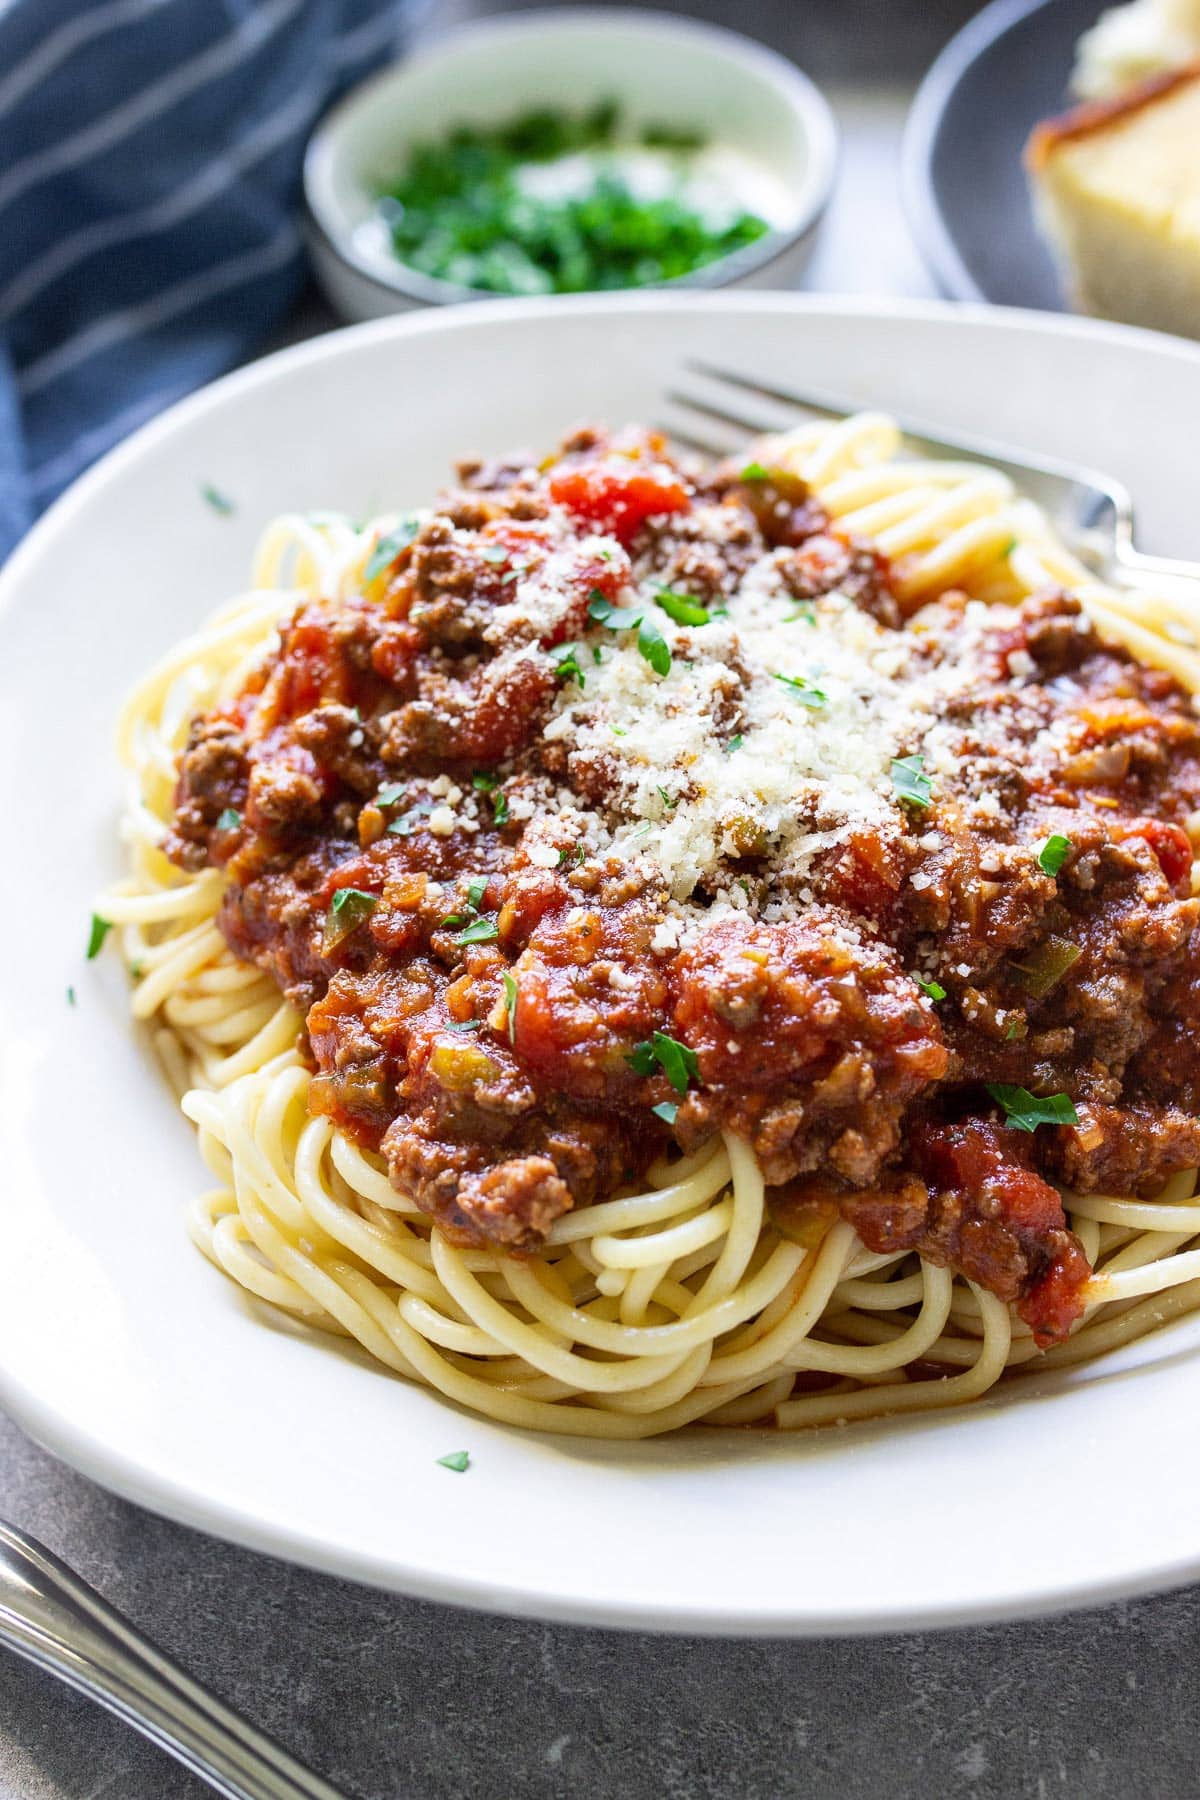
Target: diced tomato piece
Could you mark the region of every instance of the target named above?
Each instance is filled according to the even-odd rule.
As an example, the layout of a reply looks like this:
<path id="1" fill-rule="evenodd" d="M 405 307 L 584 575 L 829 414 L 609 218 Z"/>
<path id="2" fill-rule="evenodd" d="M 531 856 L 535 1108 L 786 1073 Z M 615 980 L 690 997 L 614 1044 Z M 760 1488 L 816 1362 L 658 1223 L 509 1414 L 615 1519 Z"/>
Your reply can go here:
<path id="1" fill-rule="evenodd" d="M 647 518 L 686 511 L 692 506 L 689 491 L 681 479 L 663 464 L 642 465 L 624 458 L 562 468 L 550 475 L 549 497 L 599 532 L 611 534 L 627 546 Z"/>
<path id="2" fill-rule="evenodd" d="M 1188 837 L 1181 827 L 1158 820 L 1138 818 L 1126 823 L 1122 834 L 1127 837 L 1139 837 L 1149 844 L 1159 862 L 1166 880 L 1172 888 L 1179 888 L 1190 875 L 1193 859 L 1192 847 Z"/>
<path id="3" fill-rule="evenodd" d="M 1071 1328 L 1084 1310 L 1084 1290 L 1092 1271 L 1083 1250 L 1070 1234 L 1062 1233 L 1060 1246 L 1043 1274 L 1017 1303 L 1017 1313 L 1032 1328 L 1035 1342 L 1041 1350 L 1066 1340 Z"/>

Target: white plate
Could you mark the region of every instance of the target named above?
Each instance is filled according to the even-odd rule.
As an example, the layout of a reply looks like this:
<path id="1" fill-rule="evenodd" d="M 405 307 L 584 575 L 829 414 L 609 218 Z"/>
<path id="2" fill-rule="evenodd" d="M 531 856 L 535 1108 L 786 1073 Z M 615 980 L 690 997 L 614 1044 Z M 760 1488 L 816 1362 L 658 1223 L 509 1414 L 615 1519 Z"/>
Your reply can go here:
<path id="1" fill-rule="evenodd" d="M 6 853 L 0 919 L 5 955 L 0 1046 L 0 1399 L 33 1436 L 102 1482 L 151 1508 L 258 1548 L 415 1595 L 555 1618 L 675 1629 L 775 1633 L 868 1630 L 994 1618 L 1151 1589 L 1200 1574 L 1200 1445 L 1194 1425 L 1200 1382 L 1200 1320 L 1181 1323 L 1103 1363 L 1015 1388 L 973 1410 L 794 1437 L 707 1431 L 628 1447 L 522 1435 L 476 1419 L 259 1310 L 202 1260 L 184 1235 L 182 1208 L 206 1179 L 191 1135 L 128 1020 L 116 961 L 82 961 L 92 893 L 119 865 L 112 838 L 120 791 L 110 744 L 116 706 L 137 673 L 243 582 L 257 526 L 281 508 L 361 510 L 426 500 L 457 453 L 550 443 L 574 419 L 655 416 L 662 385 L 685 353 L 836 389 L 1110 468 L 1138 495 L 1148 548 L 1200 556 L 1195 480 L 1200 349 L 1153 335 L 1035 315 L 768 295 L 512 303 L 418 315 L 321 338 L 239 373 L 173 410 L 107 459 L 55 506 L 0 577 L 0 816 Z M 217 482 L 239 509 L 223 520 L 200 499 L 202 482 Z M 434 1459 L 460 1447 L 472 1452 L 467 1475 L 449 1473 Z"/>

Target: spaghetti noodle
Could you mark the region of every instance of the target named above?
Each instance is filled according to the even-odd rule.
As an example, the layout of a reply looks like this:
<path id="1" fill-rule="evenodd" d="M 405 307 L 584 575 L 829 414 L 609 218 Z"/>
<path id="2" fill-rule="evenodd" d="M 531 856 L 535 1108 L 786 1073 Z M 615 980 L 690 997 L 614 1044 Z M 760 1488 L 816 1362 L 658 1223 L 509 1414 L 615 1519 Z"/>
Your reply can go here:
<path id="1" fill-rule="evenodd" d="M 942 1196 L 968 1185 L 960 1125 L 900 1117 L 911 1096 L 898 1086 L 873 1159 L 856 1180 L 845 1146 L 877 1106 L 897 1056 L 920 1066 L 912 1086 L 924 1108 L 930 1094 L 977 1092 L 981 1075 L 1004 1076 L 1019 1046 L 1040 1087 L 1072 1047 L 1050 1039 L 1065 1028 L 1053 1014 L 1080 971 L 1066 964 L 1039 995 L 1036 961 L 1019 1038 L 977 967 L 928 960 L 955 920 L 904 936 L 905 973 L 874 950 L 879 908 L 847 980 L 879 1008 L 854 1027 L 883 1032 L 883 1001 L 913 977 L 922 991 L 875 1042 L 873 1070 L 837 1115 L 837 1133 L 811 1105 L 795 1141 L 821 1137 L 823 1162 L 792 1144 L 779 1160 L 780 1109 L 712 1108 L 738 1014 L 724 991 L 720 1041 L 700 983 L 678 1000 L 678 1038 L 658 1030 L 623 1060 L 619 1110 L 630 1112 L 636 1075 L 644 1108 L 621 1148 L 627 1172 L 533 1216 L 529 1206 L 496 1222 L 494 1202 L 449 1204 L 398 1178 L 392 1133 L 365 1132 L 341 1080 L 348 1038 L 313 1066 L 330 1025 L 329 972 L 282 975 L 278 939 L 228 909 L 241 864 L 211 848 L 246 829 L 241 810 L 202 818 L 206 855 L 189 856 L 181 825 L 195 718 L 244 719 L 277 692 L 263 671 L 279 667 L 281 632 L 313 601 L 347 610 L 368 600 L 402 624 L 415 618 L 409 542 L 485 544 L 493 571 L 529 547 L 548 515 L 498 495 L 527 497 L 539 472 L 472 471 L 451 532 L 390 516 L 359 527 L 336 515 L 276 520 L 261 540 L 252 588 L 180 646 L 137 688 L 120 723 L 120 753 L 131 775 L 124 826 L 132 872 L 100 905 L 134 977 L 134 1016 L 147 1024 L 217 1184 L 192 1207 L 191 1234 L 205 1254 L 250 1295 L 324 1332 L 354 1338 L 374 1359 L 468 1408 L 512 1425 L 609 1438 L 643 1437 L 697 1421 L 790 1428 L 952 1405 L 985 1394 L 1007 1371 L 1077 1363 L 1154 1329 L 1200 1304 L 1200 1211 L 1192 1138 L 1181 1125 L 1160 1162 L 1158 1193 L 1104 1192 L 1121 1154 L 1088 1162 L 1116 1085 L 1054 1096 L 1074 1122 L 1041 1129 L 1038 1144 L 1057 1134 L 1083 1144 L 1057 1164 L 1019 1154 L 1035 1128 L 1005 1134 L 973 1111 L 966 1138 L 991 1155 L 1011 1139 L 1018 1186 L 1004 1190 L 1010 1163 L 984 1159 L 963 1217 L 948 1225 Z M 1177 945 L 1163 975 L 1187 988 L 1188 874 L 1171 866 L 1193 777 L 1172 681 L 1200 693 L 1200 621 L 1182 601 L 1109 588 L 1077 562 L 1044 517 L 995 470 L 904 459 L 895 426 L 879 414 L 812 426 L 754 447 L 754 462 L 690 484 L 648 439 L 616 451 L 658 481 L 639 518 L 616 509 L 596 473 L 614 466 L 612 447 L 576 439 L 549 477 L 586 553 L 587 614 L 572 676 L 563 679 L 565 632 L 530 655 L 551 661 L 548 741 L 565 745 L 573 791 L 549 809 L 523 806 L 521 783 L 480 776 L 478 802 L 520 846 L 526 875 L 561 882 L 619 849 L 628 863 L 657 856 L 654 956 L 696 968 L 722 921 L 753 962 L 754 932 L 796 933 L 830 904 L 829 868 L 873 830 L 871 807 L 910 851 L 887 903 L 927 906 L 940 819 L 958 854 L 947 778 L 945 808 L 935 790 L 945 718 L 965 706 L 960 659 L 949 667 L 932 650 L 943 633 L 971 631 L 971 705 L 991 668 L 989 691 L 1039 683 L 1078 696 L 1079 669 L 1033 670 L 1028 637 L 995 634 L 1023 617 L 1028 597 L 1066 588 L 1084 604 L 1052 615 L 1081 640 L 1089 618 L 1103 648 L 1097 654 L 1165 673 L 1156 689 L 1124 694 L 1129 734 L 1158 730 L 1156 706 L 1171 710 L 1156 769 L 1183 780 L 1170 821 L 1134 819 L 1125 842 L 1144 896 L 1177 923 Z M 634 738 L 623 691 L 655 656 L 712 695 L 720 675 L 705 674 L 697 644 L 710 631 L 714 664 L 737 667 L 744 697 L 729 702 L 721 766 L 694 760 L 674 795 L 640 747 L 634 773 L 589 754 L 595 732 Z M 859 735 L 889 734 L 893 784 L 852 772 L 864 822 L 817 813 L 790 821 L 802 783 L 793 766 L 782 807 L 765 776 L 731 777 L 729 745 L 760 735 L 763 764 L 781 734 L 812 730 L 800 775 L 827 795 L 850 777 L 823 762 L 821 732 L 842 733 L 851 700 L 865 719 Z M 449 1087 L 500 1055 L 537 1066 L 531 1012 L 536 968 L 529 948 L 498 970 L 482 957 L 474 979 L 495 1001 L 483 1017 L 442 1019 L 438 1038 Z M 375 844 L 441 854 L 429 833 L 483 842 L 463 795 L 465 757 L 428 781 L 408 828 L 359 846 L 367 857 Z M 755 621 L 779 643 L 780 597 L 794 609 L 786 629 L 819 625 L 822 658 L 805 647 L 807 673 L 765 671 L 800 697 L 794 723 L 745 699 L 757 679 Z M 1136 801 L 1119 785 L 1133 778 L 1101 744 L 1086 791 L 1070 802 L 1093 826 L 1141 811 L 1152 777 L 1141 780 Z M 457 941 L 490 945 L 484 882 L 443 881 Z M 1005 1226 L 1004 1253 L 969 1249 L 994 1222 L 1037 1204 L 1054 1174 L 1066 1217 Z M 579 789 L 605 771 L 608 828 L 602 845 L 580 824 Z M 733 826 L 706 798 L 735 793 L 737 779 L 758 799 Z M 896 1185 L 908 1138 L 927 1144 L 909 1187 Z M 562 1139 L 573 1119 L 549 1101 L 537 1130 Z M 748 1035 L 766 1036 L 778 996 L 767 989 Z M 630 623 L 629 595 L 667 595 L 648 633 L 649 600 Z M 1149 1071 L 1136 1100 L 1153 1088 L 1156 1038 L 1133 1054 Z M 492 597 L 520 614 L 521 574 Z M 923 673 L 900 667 L 896 642 L 916 645 Z M 825 1087 L 849 1066 L 830 1052 L 819 1065 Z M 632 977 L 617 955 L 610 970 L 615 998 Z M 652 731 L 668 741 L 677 715 L 663 707 Z M 1153 1028 L 1188 1027 L 1187 1004 Z M 927 1198 L 908 1230 L 914 1180 Z M 590 903 L 582 887 L 565 896 L 573 912 Z M 516 816 L 505 819 L 492 794 L 505 792 Z M 833 584 L 811 583 L 815 556 Z M 1173 1119 L 1181 1116 L 1180 1091 L 1168 1096 Z"/>

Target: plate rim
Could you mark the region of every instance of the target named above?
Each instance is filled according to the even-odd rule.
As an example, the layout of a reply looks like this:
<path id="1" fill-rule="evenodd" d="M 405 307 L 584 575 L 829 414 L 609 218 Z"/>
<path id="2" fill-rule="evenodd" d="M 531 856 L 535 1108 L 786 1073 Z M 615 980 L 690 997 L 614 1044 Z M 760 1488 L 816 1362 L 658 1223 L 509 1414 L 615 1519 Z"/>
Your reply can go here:
<path id="1" fill-rule="evenodd" d="M 147 448 L 221 403 L 225 398 L 267 384 L 276 372 L 335 358 L 348 343 L 462 329 L 485 319 L 540 319 L 560 314 L 639 314 L 664 310 L 808 313 L 868 319 L 896 318 L 929 323 L 956 320 L 1007 330 L 1029 329 L 1095 339 L 1097 343 L 1134 341 L 1190 359 L 1200 359 L 1200 342 L 1144 327 L 1076 314 L 997 304 L 979 298 L 915 297 L 836 292 L 720 289 L 700 292 L 647 291 L 521 298 L 497 298 L 407 312 L 340 326 L 263 354 L 186 394 L 114 445 L 72 481 L 31 526 L 0 565 L 0 617 L 11 602 L 11 592 L 41 548 L 100 487 Z M 995 10 L 1032 11 L 1056 0 L 994 0 L 974 24 Z"/>
<path id="2" fill-rule="evenodd" d="M 1194 1550 L 1105 1580 L 1078 1576 L 1058 1583 L 1049 1578 L 998 1599 L 934 1600 L 915 1613 L 910 1603 L 879 1600 L 834 1614 L 807 1610 L 791 1596 L 777 1614 L 675 1599 L 668 1604 L 617 1601 L 538 1586 L 536 1571 L 518 1587 L 415 1562 L 401 1550 L 387 1559 L 312 1536 L 280 1518 L 266 1520 L 246 1504 L 195 1491 L 152 1465 L 91 1433 L 82 1417 L 42 1398 L 23 1375 L 0 1362 L 0 1404 L 34 1440 L 94 1481 L 138 1505 L 221 1539 L 345 1579 L 431 1601 L 516 1616 L 603 1627 L 718 1636 L 796 1637 L 866 1635 L 969 1625 L 1078 1609 L 1179 1586 L 1200 1575 L 1200 1533 Z M 1151 331 L 1068 315 L 934 300 L 857 296 L 717 293 L 687 295 L 630 295 L 481 302 L 449 311 L 401 315 L 349 327 L 286 347 L 234 371 L 178 402 L 106 454 L 48 509 L 0 570 L 0 618 L 15 604 L 29 568 L 91 498 L 160 441 L 281 374 L 340 356 L 353 345 L 458 330 L 479 321 L 543 319 L 561 311 L 605 317 L 666 311 L 825 316 L 882 324 L 892 320 L 980 325 L 990 332 L 1035 331 L 1038 335 L 1137 345 L 1200 365 L 1200 347 Z"/>
<path id="3" fill-rule="evenodd" d="M 903 131 L 900 173 L 902 205 L 912 235 L 941 292 L 949 299 L 988 305 L 988 296 L 966 266 L 936 198 L 933 167 L 938 135 L 947 105 L 967 70 L 987 49 L 1028 18 L 1057 4 L 1057 0 L 993 0 L 947 42 L 924 76 L 911 103 Z M 1047 317 L 1071 316 L 1064 306 Z"/>

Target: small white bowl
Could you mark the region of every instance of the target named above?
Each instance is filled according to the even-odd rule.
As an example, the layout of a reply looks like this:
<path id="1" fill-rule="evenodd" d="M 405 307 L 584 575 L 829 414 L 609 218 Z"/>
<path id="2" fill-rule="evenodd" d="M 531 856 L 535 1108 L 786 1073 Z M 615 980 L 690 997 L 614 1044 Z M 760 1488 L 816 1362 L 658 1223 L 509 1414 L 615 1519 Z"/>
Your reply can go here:
<path id="1" fill-rule="evenodd" d="M 411 144 L 442 137 L 457 124 L 499 125 L 533 106 L 555 106 L 581 112 L 610 98 L 618 103 L 623 122 L 635 129 L 651 123 L 695 130 L 754 164 L 760 192 L 745 198 L 774 227 L 763 239 L 661 287 L 788 287 L 805 263 L 834 181 L 838 134 L 829 105 L 812 82 L 782 57 L 730 31 L 663 14 L 621 9 L 527 12 L 471 27 L 366 81 L 330 112 L 309 141 L 304 171 L 310 251 L 318 279 L 334 307 L 349 320 L 363 320 L 420 306 L 487 297 L 475 290 L 428 276 L 397 259 L 376 206 L 377 191 L 403 168 Z"/>

